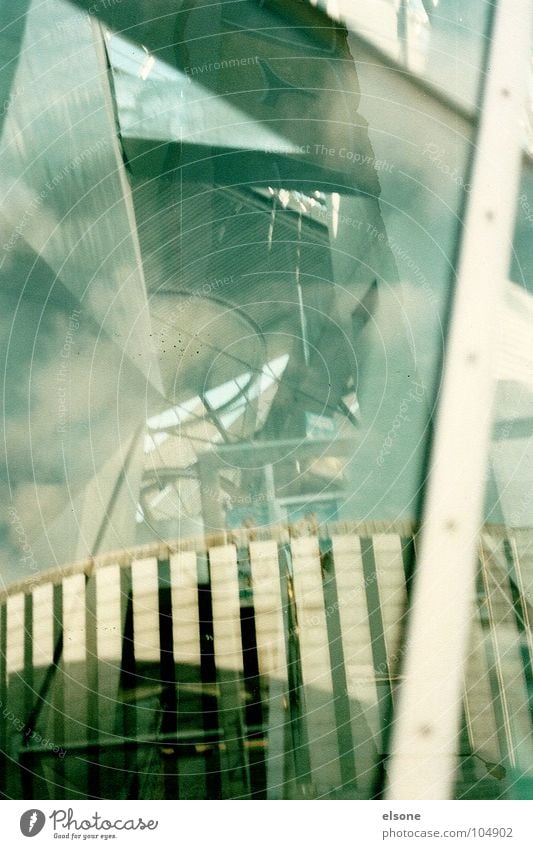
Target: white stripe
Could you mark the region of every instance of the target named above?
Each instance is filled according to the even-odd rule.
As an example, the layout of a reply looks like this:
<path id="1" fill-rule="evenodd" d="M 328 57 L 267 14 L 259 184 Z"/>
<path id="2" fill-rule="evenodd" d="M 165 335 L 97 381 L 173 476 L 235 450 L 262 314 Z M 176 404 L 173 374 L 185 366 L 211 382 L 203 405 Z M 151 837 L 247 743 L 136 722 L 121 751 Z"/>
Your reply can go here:
<path id="1" fill-rule="evenodd" d="M 301 661 L 305 695 L 305 720 L 307 724 L 313 780 L 319 795 L 340 785 L 339 755 L 333 699 L 333 688 L 321 569 L 317 539 L 312 536 L 293 540 L 291 546 L 293 558 L 294 588 L 297 610 Z"/>
<path id="2" fill-rule="evenodd" d="M 160 657 L 158 575 L 157 559 L 152 558 L 132 562 L 132 587 L 133 611 L 134 647 L 136 661 L 158 661 Z"/>

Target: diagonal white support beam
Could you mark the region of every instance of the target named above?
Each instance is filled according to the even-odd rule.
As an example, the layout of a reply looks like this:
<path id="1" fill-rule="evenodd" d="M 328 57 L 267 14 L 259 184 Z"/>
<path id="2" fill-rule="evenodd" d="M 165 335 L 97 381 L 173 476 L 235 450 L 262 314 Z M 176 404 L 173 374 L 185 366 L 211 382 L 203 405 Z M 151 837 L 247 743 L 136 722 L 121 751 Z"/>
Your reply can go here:
<path id="1" fill-rule="evenodd" d="M 405 675 L 394 725 L 386 799 L 444 799 L 452 797 L 461 707 L 463 670 L 469 634 L 476 568 L 476 551 L 480 529 L 492 419 L 495 368 L 493 358 L 499 318 L 503 310 L 505 281 L 508 275 L 520 172 L 531 16 L 531 0 L 500 0 L 496 8 L 470 197 L 466 213 L 459 266 L 427 492 L 412 607 L 406 645 Z"/>

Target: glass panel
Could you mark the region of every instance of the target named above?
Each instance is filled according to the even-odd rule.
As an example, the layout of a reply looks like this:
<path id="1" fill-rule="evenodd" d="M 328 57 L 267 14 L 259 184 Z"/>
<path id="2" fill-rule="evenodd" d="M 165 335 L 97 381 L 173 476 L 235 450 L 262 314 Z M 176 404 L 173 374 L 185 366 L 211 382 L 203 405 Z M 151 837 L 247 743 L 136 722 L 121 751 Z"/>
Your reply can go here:
<path id="1" fill-rule="evenodd" d="M 533 162 L 528 158 L 524 163 L 518 200 L 517 219 L 515 231 L 513 250 L 513 256 L 510 275 L 512 281 L 518 284 L 529 292 L 533 291 Z"/>
<path id="2" fill-rule="evenodd" d="M 24 705 L 22 729 L 6 731 L 28 769 L 4 773 L 8 797 L 99 796 L 113 798 L 371 798 L 381 791 L 388 748 L 387 731 L 401 673 L 404 627 L 431 432 L 475 129 L 464 114 L 379 57 L 368 63 L 357 38 L 309 3 L 188 5 L 177 12 L 174 0 L 162 0 L 155 20 L 140 2 L 101 4 L 99 28 L 86 14 L 88 3 L 30 3 L 13 84 L 1 140 L 7 192 L 2 193 L 5 390 L 5 505 L 2 555 L 6 581 L 41 579 L 47 592 L 23 590 L 0 612 L 0 642 L 10 650 L 9 705 Z M 447 78 L 458 12 L 446 19 L 444 2 L 436 8 L 402 4 L 409 62 L 412 27 L 419 28 L 434 81 Z M 25 638 L 36 628 L 53 641 L 53 670 L 34 669 Z M 482 32 L 478 4 L 471 4 L 466 30 Z M 474 71 L 467 87 L 452 94 L 469 103 L 477 84 Z M 481 53 L 476 49 L 459 51 L 477 68 Z M 53 588 L 41 572 L 59 566 Z M 80 643 L 63 651 L 64 635 Z"/>
<path id="3" fill-rule="evenodd" d="M 480 540 L 476 599 L 472 613 L 472 628 L 466 676 L 462 732 L 456 790 L 457 799 L 490 798 L 531 799 L 533 794 L 533 755 L 531 736 L 533 715 L 532 616 L 531 604 L 533 576 L 531 554 L 533 516 L 532 507 L 533 469 L 531 465 L 531 439 L 533 435 L 533 336 L 533 254 L 533 169 L 531 159 L 531 124 L 533 89 L 530 62 L 525 120 L 524 152 L 509 277 L 495 356 L 496 394 L 490 453 L 486 474 L 485 527 Z"/>
<path id="4" fill-rule="evenodd" d="M 492 6 L 484 0 L 474 0 L 466 4 L 460 0 L 364 0 L 355 3 L 350 0 L 319 0 L 319 4 L 330 14 L 345 22 L 350 29 L 419 77 L 440 88 L 442 92 L 462 106 L 472 109 L 476 107 Z"/>
<path id="5" fill-rule="evenodd" d="M 251 18 L 237 41 L 227 30 L 231 9 L 215 24 L 198 15 L 187 26 L 204 34 L 173 67 L 111 33 L 107 39 L 123 147 L 132 189 L 152 321 L 167 406 L 150 412 L 137 535 L 138 543 L 202 533 L 236 544 L 236 550 L 210 554 L 202 590 L 212 592 L 215 665 L 220 611 L 234 620 L 237 595 L 242 623 L 235 633 L 218 637 L 231 655 L 238 644 L 235 671 L 244 677 L 247 701 L 238 698 L 218 671 L 218 707 L 231 703 L 244 745 L 230 755 L 250 778 L 221 784 L 216 793 L 294 798 L 369 798 L 378 788 L 394 689 L 399 680 L 406 597 L 431 415 L 435 400 L 462 205 L 467 189 L 472 125 L 435 100 L 420 107 L 419 92 L 405 78 L 382 65 L 362 63 L 349 38 L 320 46 L 276 18 L 276 38 L 263 35 L 268 18 Z M 288 668 L 273 665 L 270 653 L 273 627 L 257 572 L 265 567 L 262 545 L 269 552 L 270 588 L 282 619 Z M 278 753 L 289 773 L 274 787 L 270 757 L 249 754 L 256 738 Z M 275 735 L 281 693 L 286 693 L 287 744 Z M 226 576 L 226 606 L 220 606 L 217 568 Z M 289 526 L 291 546 L 268 547 Z M 285 59 L 288 40 L 295 59 Z"/>
<path id="6" fill-rule="evenodd" d="M 531 736 L 533 713 L 532 643 L 531 639 L 533 570 L 532 552 L 533 500 L 533 466 L 531 460 L 533 429 L 533 305 L 530 250 L 532 224 L 528 217 L 528 199 L 531 182 L 530 164 L 525 161 L 519 196 L 519 210 L 512 263 L 512 282 L 508 282 L 499 341 L 494 350 L 497 386 L 485 503 L 485 528 L 480 541 L 476 604 L 474 608 L 468 670 L 465 686 L 465 707 L 460 769 L 456 789 L 457 798 L 531 798 L 533 785 Z"/>

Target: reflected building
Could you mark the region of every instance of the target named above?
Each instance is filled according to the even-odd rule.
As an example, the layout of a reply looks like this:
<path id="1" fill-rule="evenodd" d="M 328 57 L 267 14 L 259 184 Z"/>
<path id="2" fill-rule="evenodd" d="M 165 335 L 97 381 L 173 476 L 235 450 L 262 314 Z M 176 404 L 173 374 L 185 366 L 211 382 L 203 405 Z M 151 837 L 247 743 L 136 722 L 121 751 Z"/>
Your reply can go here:
<path id="1" fill-rule="evenodd" d="M 427 479 L 468 208 L 481 151 L 489 52 L 499 21 L 484 2 L 441 0 L 349 2 L 159 2 L 156 18 L 144 2 L 26 1 L 1 12 L 5 66 L 0 78 L 2 341 L 4 359 L 2 568 L 4 586 L 0 616 L 2 794 L 8 798 L 380 799 L 387 781 L 392 725 L 401 691 Z M 532 681 L 530 499 L 532 150 L 516 132 L 522 179 L 513 196 L 517 219 L 494 355 L 496 394 L 464 684 L 453 793 L 456 798 L 509 798 L 530 793 Z M 469 510 L 468 487 L 456 497 Z"/>

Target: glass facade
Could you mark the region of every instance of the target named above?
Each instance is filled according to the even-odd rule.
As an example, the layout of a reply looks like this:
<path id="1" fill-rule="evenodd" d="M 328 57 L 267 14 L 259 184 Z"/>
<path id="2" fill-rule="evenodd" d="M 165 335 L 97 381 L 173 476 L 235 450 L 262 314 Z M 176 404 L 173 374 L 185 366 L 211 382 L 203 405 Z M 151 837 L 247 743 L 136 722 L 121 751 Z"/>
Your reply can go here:
<path id="1" fill-rule="evenodd" d="M 392 724 L 404 680 L 406 644 L 431 455 L 467 208 L 472 199 L 496 15 L 490 3 L 425 0 L 354 2 L 160 2 L 155 17 L 142 1 L 31 0 L 1 13 L 5 54 L 0 122 L 3 421 L 0 647 L 2 794 L 14 798 L 371 799 L 386 793 Z M 497 390 L 476 587 L 452 785 L 455 798 L 531 798 L 531 762 L 530 500 L 531 230 L 533 211 L 530 152 L 525 138 L 515 238 L 495 359 Z"/>

